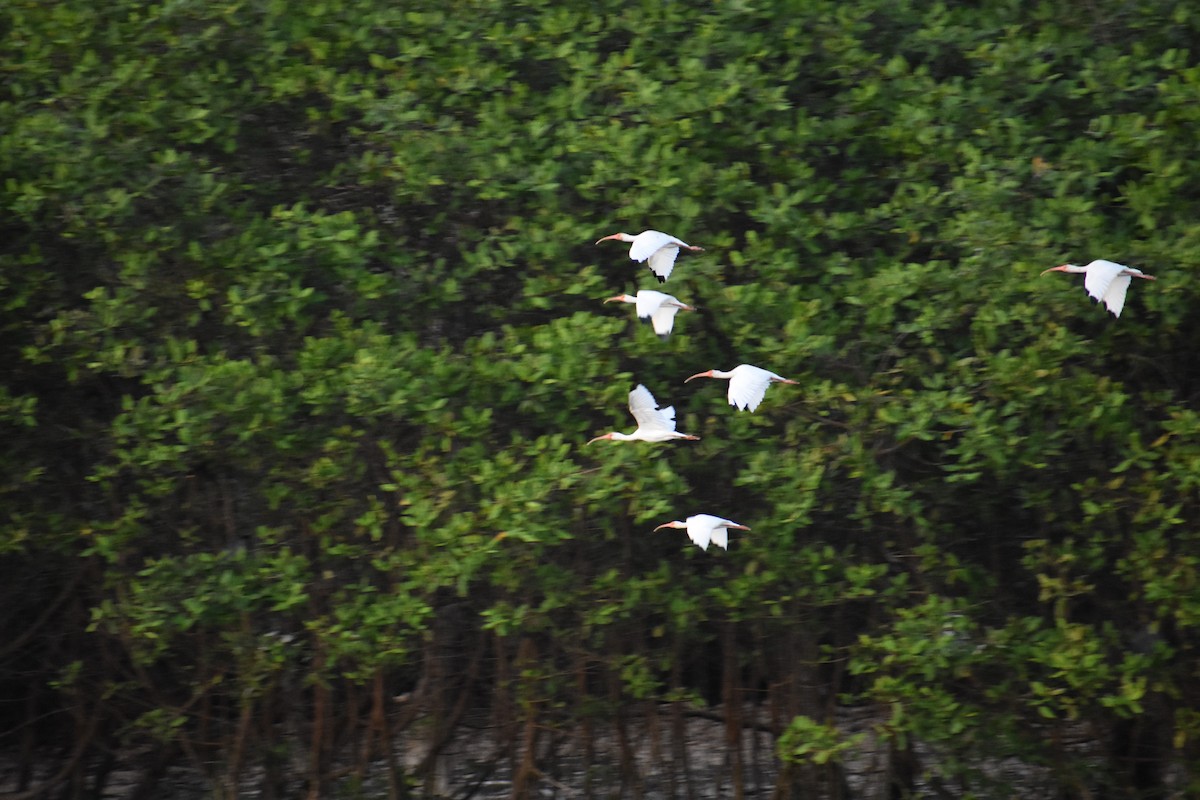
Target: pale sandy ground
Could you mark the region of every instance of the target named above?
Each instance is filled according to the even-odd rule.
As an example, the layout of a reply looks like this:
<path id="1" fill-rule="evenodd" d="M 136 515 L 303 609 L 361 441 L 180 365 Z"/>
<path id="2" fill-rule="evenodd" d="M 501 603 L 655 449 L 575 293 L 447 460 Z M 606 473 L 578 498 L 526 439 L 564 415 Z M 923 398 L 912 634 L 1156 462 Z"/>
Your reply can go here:
<path id="1" fill-rule="evenodd" d="M 662 713 L 657 721 L 657 744 L 645 720 L 629 720 L 626 729 L 628 751 L 634 755 L 635 768 L 622 777 L 619 741 L 611 724 L 595 725 L 590 769 L 585 769 L 579 736 L 549 731 L 539 737 L 537 764 L 542 776 L 531 784 L 531 796 L 539 798 L 639 798 L 646 800 L 732 798 L 739 796 L 731 782 L 733 750 L 726 743 L 725 725 L 712 718 L 720 716 L 720 708 L 685 717 L 684 751 L 671 737 L 670 715 Z M 482 726 L 463 727 L 441 754 L 434 769 L 413 789 L 413 797 L 508 798 L 512 793 L 512 768 L 504 753 L 508 743 L 497 741 L 496 730 Z M 1040 800 L 1058 796 L 1047 771 L 1014 759 L 991 759 L 968 785 L 940 773 L 938 753 L 918 744 L 914 777 L 915 797 L 936 799 L 1001 797 Z M 838 725 L 843 734 L 867 733 L 867 739 L 844 759 L 844 783 L 840 794 L 830 793 L 831 785 L 803 786 L 798 796 L 838 797 L 842 800 L 888 800 L 888 753 L 871 731 L 883 718 L 875 709 L 850 709 L 839 714 Z M 774 753 L 775 738 L 764 731 L 745 728 L 741 743 L 743 763 L 742 798 L 772 797 L 780 764 Z M 151 797 L 173 800 L 231 800 L 228 794 L 211 785 L 198 770 L 183 765 L 171 768 L 158 783 Z M 326 797 L 371 800 L 388 797 L 385 765 L 374 761 L 361 782 L 345 777 L 326 792 Z M 137 769 L 123 768 L 111 772 L 102 797 L 106 800 L 128 800 L 143 777 Z M 306 798 L 302 748 L 295 748 L 289 777 L 280 788 L 279 798 Z M 428 748 L 414 733 L 419 725 L 397 741 L 399 755 L 410 769 L 421 761 Z M 250 769 L 243 776 L 236 795 L 240 798 L 263 798 L 261 769 Z M 16 789 L 16 763 L 0 754 L 0 800 Z M 1097 746 L 1080 738 L 1076 751 L 1086 758 L 1100 759 Z M 745 708 L 742 719 L 753 721 L 754 708 Z M 38 771 L 36 783 L 49 777 L 49 768 Z M 61 785 L 49 797 L 64 797 Z M 128 762 L 136 763 L 136 754 L 128 753 Z M 827 780 L 831 770 L 817 772 Z"/>

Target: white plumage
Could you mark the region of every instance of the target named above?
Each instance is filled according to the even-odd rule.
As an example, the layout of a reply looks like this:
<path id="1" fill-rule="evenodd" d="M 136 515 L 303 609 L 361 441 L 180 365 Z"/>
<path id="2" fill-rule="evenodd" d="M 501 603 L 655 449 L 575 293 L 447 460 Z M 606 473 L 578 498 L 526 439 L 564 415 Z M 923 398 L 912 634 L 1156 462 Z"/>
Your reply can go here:
<path id="1" fill-rule="evenodd" d="M 1149 280 L 1157 280 L 1154 276 L 1144 274 L 1141 270 L 1106 260 L 1100 259 L 1091 262 L 1085 266 L 1066 264 L 1043 271 L 1043 275 L 1049 272 L 1085 273 L 1085 289 L 1094 300 L 1104 303 L 1107 309 L 1119 318 L 1125 302 L 1127 291 L 1134 277 Z"/>
<path id="2" fill-rule="evenodd" d="M 606 299 L 604 302 L 621 302 L 634 304 L 638 318 L 651 323 L 656 334 L 663 339 L 667 339 L 672 331 L 674 318 L 679 310 L 694 311 L 693 307 L 683 303 L 673 296 L 653 290 L 639 290 L 635 296 L 621 295 Z"/>
<path id="3" fill-rule="evenodd" d="M 644 385 L 640 384 L 629 393 L 629 408 L 639 427 L 631 434 L 612 432 L 593 438 L 588 444 L 600 440 L 660 442 L 675 439 L 697 440 L 701 437 L 676 432 L 675 409 L 671 406 L 659 409 L 653 396 Z"/>
<path id="4" fill-rule="evenodd" d="M 630 258 L 638 263 L 645 262 L 661 283 L 665 282 L 671 273 L 680 248 L 692 251 L 703 251 L 702 247 L 690 245 L 675 237 L 655 230 L 646 230 L 635 236 L 623 232 L 610 235 L 597 240 L 596 244 L 609 240 L 616 240 L 631 243 Z"/>
<path id="5" fill-rule="evenodd" d="M 706 514 L 701 514 L 688 517 L 685 522 L 676 520 L 656 527 L 655 531 L 665 528 L 684 529 L 691 541 L 706 552 L 709 542 L 724 549 L 728 549 L 728 530 L 732 529 L 747 531 L 752 530 L 748 527 L 717 516 Z"/>
<path id="6" fill-rule="evenodd" d="M 797 385 L 797 381 L 787 379 L 767 370 L 747 364 L 740 364 L 731 371 L 709 370 L 686 378 L 685 383 L 693 379 L 703 377 L 719 379 L 729 379 L 728 398 L 729 404 L 741 410 L 755 411 L 763 399 L 770 383 L 781 383 Z"/>

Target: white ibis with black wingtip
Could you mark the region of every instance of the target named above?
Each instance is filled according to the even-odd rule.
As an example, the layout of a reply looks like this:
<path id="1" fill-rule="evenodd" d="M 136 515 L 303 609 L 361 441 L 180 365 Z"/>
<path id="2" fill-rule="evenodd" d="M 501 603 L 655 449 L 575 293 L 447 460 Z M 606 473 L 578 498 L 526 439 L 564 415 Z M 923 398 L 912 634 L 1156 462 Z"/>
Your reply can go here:
<path id="1" fill-rule="evenodd" d="M 635 297 L 627 294 L 607 298 L 604 303 L 619 302 L 635 304 L 635 310 L 638 318 L 651 323 L 656 334 L 663 340 L 667 339 L 672 331 L 674 318 L 678 311 L 694 311 L 695 308 L 681 302 L 673 296 L 653 290 L 639 290 Z"/>
<path id="2" fill-rule="evenodd" d="M 702 549 L 706 551 L 710 542 L 715 545 L 728 550 L 728 529 L 750 531 L 750 528 L 730 520 L 707 514 L 701 514 L 688 517 L 685 521 L 672 521 L 656 527 L 655 532 L 664 528 L 684 529 L 691 541 Z"/>
<path id="3" fill-rule="evenodd" d="M 798 385 L 797 381 L 784 378 L 767 370 L 747 364 L 742 364 L 729 371 L 713 369 L 693 375 L 686 379 L 685 383 L 697 378 L 729 379 L 728 398 L 729 404 L 741 410 L 755 411 L 763 399 L 768 386 L 773 383 L 780 383 Z"/>
<path id="4" fill-rule="evenodd" d="M 623 232 L 613 234 L 597 240 L 596 245 L 604 241 L 615 240 L 631 243 L 629 255 L 632 260 L 640 263 L 648 261 L 648 266 L 658 279 L 660 283 L 664 283 L 670 275 L 680 249 L 686 249 L 690 251 L 703 251 L 702 247 L 690 245 L 675 237 L 655 230 L 646 230 L 634 236 Z"/>
<path id="5" fill-rule="evenodd" d="M 644 385 L 640 384 L 629 393 L 629 408 L 639 427 L 631 434 L 612 432 L 593 438 L 587 445 L 600 440 L 660 442 L 678 439 L 691 440 L 699 440 L 698 436 L 676 432 L 675 411 L 673 407 L 658 408 L 654 397 Z"/>
<path id="6" fill-rule="evenodd" d="M 1119 318 L 1125 302 L 1127 291 L 1134 277 L 1154 281 L 1156 277 L 1145 274 L 1141 270 L 1106 260 L 1095 260 L 1084 266 L 1065 264 L 1042 271 L 1041 275 L 1056 271 L 1068 273 L 1085 273 L 1084 287 L 1090 296 L 1097 301 L 1102 301 L 1110 312 Z"/>

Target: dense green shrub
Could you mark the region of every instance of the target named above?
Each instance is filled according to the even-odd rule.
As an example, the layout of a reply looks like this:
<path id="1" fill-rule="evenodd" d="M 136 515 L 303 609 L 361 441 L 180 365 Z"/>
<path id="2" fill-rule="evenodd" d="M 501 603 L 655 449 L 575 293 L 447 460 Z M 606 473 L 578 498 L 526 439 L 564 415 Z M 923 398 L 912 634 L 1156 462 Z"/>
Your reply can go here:
<path id="1" fill-rule="evenodd" d="M 780 723 L 781 792 L 805 769 L 832 769 L 864 739 L 836 730 L 834 706 L 879 704 L 878 730 L 899 760 L 920 740 L 938 754 L 928 774 L 1005 797 L 986 761 L 1012 755 L 1043 766 L 1060 792 L 1162 796 L 1170 763 L 1176 784 L 1195 782 L 1200 604 L 1197 299 L 1189 269 L 1200 260 L 1200 190 L 1196 189 L 1200 15 L 1186 3 L 857 3 L 675 4 L 450 3 L 422 8 L 371 2 L 88 3 L 17 0 L 0 9 L 0 355 L 0 567 L 0 745 L 77 742 L 76 780 L 116 744 L 156 742 L 165 762 L 185 757 L 231 791 L 250 762 L 279 780 L 280 747 L 304 750 L 316 792 L 354 745 L 363 769 L 392 731 L 417 723 L 387 706 L 405 691 L 428 717 L 453 723 L 468 705 L 511 729 L 517 795 L 528 790 L 516 732 L 571 732 L 642 701 L 762 703 Z M 602 298 L 654 282 L 615 245 L 592 246 L 602 234 L 658 227 L 707 249 L 682 256 L 666 289 L 698 307 L 665 343 Z M 1077 276 L 1036 277 L 1046 267 L 1099 257 L 1134 264 L 1160 278 L 1135 288 L 1119 321 L 1090 303 Z M 641 381 L 702 441 L 659 446 L 582 443 L 603 430 L 632 428 L 625 395 Z M 803 383 L 773 389 L 756 415 L 734 413 L 717 386 L 681 383 L 694 371 L 755 362 Z M 706 511 L 750 524 L 726 552 L 700 552 L 653 526 Z M 1099 766 L 1063 738 L 1082 729 L 1107 751 Z M 276 729 L 307 732 L 280 746 Z"/>

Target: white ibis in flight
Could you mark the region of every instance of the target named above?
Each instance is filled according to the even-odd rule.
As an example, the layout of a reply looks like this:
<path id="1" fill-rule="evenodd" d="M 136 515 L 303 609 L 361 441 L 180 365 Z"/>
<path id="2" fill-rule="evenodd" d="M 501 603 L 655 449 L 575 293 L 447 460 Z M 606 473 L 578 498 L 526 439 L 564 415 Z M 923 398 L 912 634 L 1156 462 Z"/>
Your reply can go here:
<path id="1" fill-rule="evenodd" d="M 692 251 L 703 251 L 702 247 L 689 245 L 676 237 L 654 230 L 646 230 L 635 236 L 622 232 L 601 238 L 596 244 L 609 240 L 615 240 L 632 243 L 629 254 L 632 260 L 640 263 L 648 260 L 648 267 L 656 276 L 660 283 L 664 283 L 671 273 L 680 248 Z"/>
<path id="2" fill-rule="evenodd" d="M 694 311 L 695 308 L 681 302 L 673 296 L 653 290 L 639 290 L 635 296 L 624 294 L 606 299 L 604 303 L 619 302 L 635 304 L 635 308 L 638 318 L 651 323 L 655 332 L 661 339 L 666 340 L 672 331 L 674 318 L 678 310 Z"/>
<path id="3" fill-rule="evenodd" d="M 675 411 L 673 407 L 658 408 L 654 397 L 644 385 L 640 384 L 629 393 L 629 408 L 639 427 L 631 434 L 612 432 L 593 438 L 587 444 L 601 440 L 661 442 L 676 439 L 697 440 L 701 437 L 676 432 Z"/>
<path id="4" fill-rule="evenodd" d="M 729 379 L 728 398 L 729 404 L 741 410 L 755 411 L 762 400 L 770 383 L 780 383 L 798 385 L 797 381 L 784 378 L 770 371 L 742 363 L 729 372 L 714 369 L 696 374 L 686 379 L 685 383 L 697 378 Z"/>
<path id="5" fill-rule="evenodd" d="M 715 545 L 728 550 L 728 529 L 751 531 L 749 527 L 710 514 L 701 514 L 688 517 L 686 521 L 672 521 L 656 527 L 655 532 L 664 528 L 684 529 L 691 541 L 702 549 L 706 551 L 710 541 Z"/>
<path id="6" fill-rule="evenodd" d="M 1103 301 L 1109 311 L 1119 318 L 1124 305 L 1127 291 L 1133 277 L 1149 280 L 1157 280 L 1154 276 L 1145 274 L 1140 270 L 1105 260 L 1095 260 L 1084 266 L 1066 264 L 1045 270 L 1042 275 L 1055 271 L 1070 273 L 1085 273 L 1084 287 L 1089 295 L 1096 301 Z"/>

